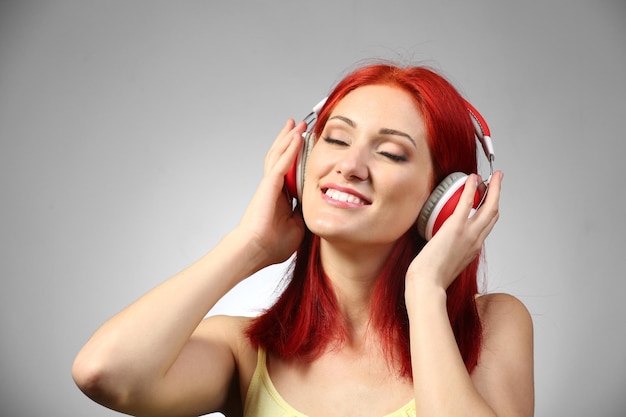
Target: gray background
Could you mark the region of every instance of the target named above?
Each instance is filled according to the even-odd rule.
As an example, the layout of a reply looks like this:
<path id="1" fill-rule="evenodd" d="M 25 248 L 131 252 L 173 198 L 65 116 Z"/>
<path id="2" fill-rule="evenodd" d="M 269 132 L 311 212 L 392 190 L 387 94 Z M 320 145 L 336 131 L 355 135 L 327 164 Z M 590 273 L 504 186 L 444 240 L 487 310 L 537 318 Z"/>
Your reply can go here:
<path id="1" fill-rule="evenodd" d="M 0 1 L 0 415 L 5 416 L 110 416 L 118 414 L 90 402 L 74 385 L 69 374 L 73 357 L 92 332 L 108 317 L 207 251 L 237 222 L 260 179 L 264 154 L 287 117 L 302 118 L 342 75 L 366 58 L 386 58 L 429 65 L 445 73 L 482 112 L 493 130 L 497 167 L 505 172 L 501 220 L 488 241 L 488 290 L 512 292 L 525 302 L 533 314 L 536 331 L 536 416 L 626 416 L 626 343 L 624 291 L 624 208 L 622 168 L 626 111 L 626 3 L 620 0 L 472 1 L 317 1 L 313 2 L 277 1 L 156 2 L 152 1 Z M 281 264 L 237 287 L 211 313 L 253 314 L 271 300 L 275 284 L 285 268 Z"/>

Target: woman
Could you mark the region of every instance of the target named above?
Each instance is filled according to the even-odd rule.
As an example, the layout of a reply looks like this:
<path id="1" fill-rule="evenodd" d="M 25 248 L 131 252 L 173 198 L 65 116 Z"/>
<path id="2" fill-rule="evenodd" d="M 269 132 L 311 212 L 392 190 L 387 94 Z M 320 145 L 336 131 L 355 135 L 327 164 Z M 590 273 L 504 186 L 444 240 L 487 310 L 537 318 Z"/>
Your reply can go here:
<path id="1" fill-rule="evenodd" d="M 497 220 L 502 172 L 495 172 L 483 202 L 474 213 L 474 203 L 480 180 L 476 173 L 468 176 L 456 209 L 428 242 L 415 228 L 421 210 L 435 186 L 452 172 L 477 173 L 476 140 L 466 102 L 445 79 L 429 69 L 378 64 L 357 69 L 335 87 L 319 114 L 297 210 L 285 195 L 285 177 L 297 158 L 306 124 L 288 121 L 266 156 L 263 178 L 239 225 L 203 258 L 148 293 L 104 324 L 80 351 L 72 368 L 75 381 L 88 396 L 104 405 L 131 415 L 189 416 L 218 411 L 232 415 L 261 416 L 293 415 L 298 416 L 532 416 L 534 409 L 532 323 L 526 308 L 512 296 L 501 294 L 477 295 L 477 273 L 482 244 Z M 257 318 L 205 316 L 215 303 L 238 283 L 264 267 L 287 260 L 296 251 L 291 280 L 274 306 Z"/>

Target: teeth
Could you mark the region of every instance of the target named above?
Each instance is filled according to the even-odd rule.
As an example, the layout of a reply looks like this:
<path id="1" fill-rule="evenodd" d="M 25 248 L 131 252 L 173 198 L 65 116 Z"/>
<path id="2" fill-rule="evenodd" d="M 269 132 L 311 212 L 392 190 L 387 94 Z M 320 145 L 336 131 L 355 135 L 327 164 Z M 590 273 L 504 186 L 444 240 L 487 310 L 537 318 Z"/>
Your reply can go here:
<path id="1" fill-rule="evenodd" d="M 358 204 L 366 204 L 361 199 L 351 194 L 346 193 L 336 190 L 332 189 L 328 189 L 325 194 L 332 199 L 337 201 L 353 203 Z"/>

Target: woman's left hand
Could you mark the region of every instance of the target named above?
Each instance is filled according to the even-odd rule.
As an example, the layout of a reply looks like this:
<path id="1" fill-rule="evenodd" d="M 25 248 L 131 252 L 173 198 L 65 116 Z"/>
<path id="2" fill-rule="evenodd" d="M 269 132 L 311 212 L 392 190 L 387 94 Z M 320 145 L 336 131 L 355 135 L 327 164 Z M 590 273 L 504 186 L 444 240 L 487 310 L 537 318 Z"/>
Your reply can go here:
<path id="1" fill-rule="evenodd" d="M 499 218 L 499 200 L 503 173 L 497 170 L 493 175 L 490 182 L 488 192 L 483 203 L 470 218 L 475 193 L 480 182 L 478 175 L 472 173 L 468 178 L 456 209 L 411 263 L 407 272 L 407 279 L 426 280 L 445 290 L 472 260 L 479 254 L 485 240 Z"/>

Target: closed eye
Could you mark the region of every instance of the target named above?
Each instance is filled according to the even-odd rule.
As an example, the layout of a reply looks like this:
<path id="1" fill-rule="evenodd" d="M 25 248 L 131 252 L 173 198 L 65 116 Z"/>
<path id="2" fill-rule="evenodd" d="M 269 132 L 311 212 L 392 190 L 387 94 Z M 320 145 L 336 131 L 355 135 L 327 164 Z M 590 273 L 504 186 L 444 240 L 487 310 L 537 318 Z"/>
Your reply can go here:
<path id="1" fill-rule="evenodd" d="M 341 140 L 328 137 L 324 138 L 324 140 L 326 143 L 343 146 L 348 146 L 348 143 L 344 141 Z"/>
<path id="2" fill-rule="evenodd" d="M 408 160 L 408 159 L 406 155 L 400 155 L 389 153 L 390 152 L 381 151 L 379 154 L 393 161 L 398 162 L 403 162 Z"/>

